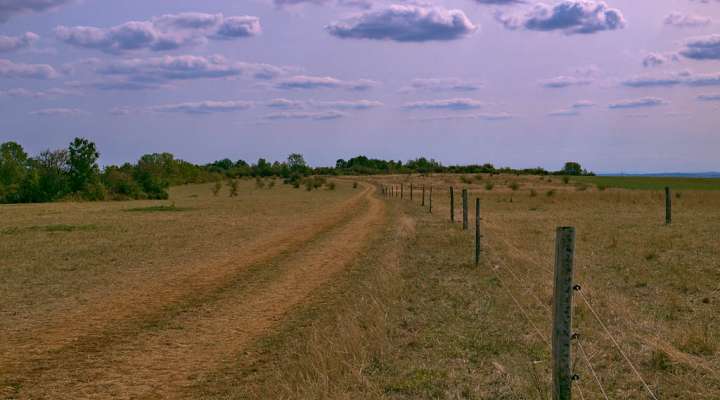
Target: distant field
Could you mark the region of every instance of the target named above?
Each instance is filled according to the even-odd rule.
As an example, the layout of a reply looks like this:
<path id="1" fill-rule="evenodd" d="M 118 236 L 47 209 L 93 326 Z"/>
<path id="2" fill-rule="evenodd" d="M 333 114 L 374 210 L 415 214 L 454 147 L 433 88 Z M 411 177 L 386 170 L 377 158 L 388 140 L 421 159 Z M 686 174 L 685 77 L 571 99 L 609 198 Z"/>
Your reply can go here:
<path id="1" fill-rule="evenodd" d="M 677 190 L 720 190 L 720 178 L 696 178 L 674 177 L 645 177 L 623 176 L 597 176 L 593 177 L 571 177 L 572 181 L 582 182 L 595 185 L 599 185 L 611 188 L 635 189 L 646 190 L 662 190 L 667 186 Z"/>

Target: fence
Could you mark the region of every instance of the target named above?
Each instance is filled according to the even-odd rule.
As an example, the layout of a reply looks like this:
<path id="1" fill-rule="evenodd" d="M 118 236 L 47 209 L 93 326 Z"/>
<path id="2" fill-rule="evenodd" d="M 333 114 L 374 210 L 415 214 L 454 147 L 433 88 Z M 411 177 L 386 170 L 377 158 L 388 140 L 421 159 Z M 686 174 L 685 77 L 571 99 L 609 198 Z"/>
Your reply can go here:
<path id="1" fill-rule="evenodd" d="M 555 264 L 553 273 L 554 279 L 552 309 L 533 292 L 530 293 L 536 302 L 547 309 L 552 317 L 552 336 L 549 340 L 532 320 L 525 308 L 511 291 L 505 290 L 519 311 L 523 316 L 539 339 L 548 346 L 552 359 L 552 400 L 570 400 L 575 387 L 581 399 L 585 398 L 582 389 L 581 378 L 577 372 L 577 364 L 572 361 L 573 345 L 590 373 L 590 378 L 599 389 L 604 399 L 609 398 L 595 367 L 583 345 L 581 333 L 573 331 L 572 319 L 574 310 L 574 297 L 578 297 L 627 365 L 650 399 L 658 400 L 657 397 L 626 352 L 621 347 L 618 339 L 613 335 L 604 319 L 585 294 L 581 285 L 576 283 L 573 276 L 576 232 L 575 227 L 558 227 L 555 234 Z M 476 267 L 480 265 L 482 251 L 481 230 L 480 198 L 475 198 L 475 220 L 474 261 Z M 497 270 L 502 267 L 517 281 L 528 281 L 528 277 L 520 277 L 510 267 L 497 265 L 491 271 L 504 288 L 509 288 Z M 468 230 L 468 189 L 462 189 L 462 231 Z M 672 222 L 672 204 L 670 188 L 665 187 L 665 224 L 669 226 Z M 449 186 L 449 199 L 450 223 L 455 224 L 455 189 Z M 429 187 L 428 212 L 432 213 L 432 186 Z M 423 184 L 421 206 L 426 207 L 426 189 Z M 383 186 L 382 192 L 387 193 L 387 187 Z M 411 198 L 413 185 L 411 184 Z"/>

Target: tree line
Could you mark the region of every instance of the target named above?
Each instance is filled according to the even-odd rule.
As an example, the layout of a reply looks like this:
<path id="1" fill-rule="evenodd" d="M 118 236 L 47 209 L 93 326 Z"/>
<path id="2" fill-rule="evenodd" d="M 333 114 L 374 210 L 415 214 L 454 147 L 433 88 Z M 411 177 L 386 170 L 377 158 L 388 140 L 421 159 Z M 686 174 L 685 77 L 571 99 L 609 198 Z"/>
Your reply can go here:
<path id="1" fill-rule="evenodd" d="M 285 162 L 271 161 L 261 158 L 252 165 L 243 160 L 222 159 L 205 165 L 198 165 L 175 158 L 171 153 L 156 153 L 143 155 L 136 163 L 126 163 L 119 166 L 110 165 L 101 169 L 98 163 L 100 155 L 95 143 L 83 138 L 75 138 L 66 149 L 46 150 L 33 157 L 29 156 L 20 144 L 11 141 L 0 144 L 0 203 L 26 203 L 49 202 L 61 200 L 87 200 L 167 199 L 169 186 L 193 183 L 216 182 L 229 178 L 233 179 L 245 177 L 279 177 L 296 187 L 304 177 L 312 175 L 348 175 L 458 173 L 502 173 L 544 175 L 552 174 L 569 175 L 592 175 L 575 162 L 566 163 L 562 171 L 548 172 L 541 168 L 526 169 L 496 168 L 491 164 L 456 166 L 445 166 L 432 159 L 420 158 L 406 162 L 376 159 L 360 156 L 347 160 L 339 159 L 334 167 L 311 168 L 300 153 L 291 154 Z"/>

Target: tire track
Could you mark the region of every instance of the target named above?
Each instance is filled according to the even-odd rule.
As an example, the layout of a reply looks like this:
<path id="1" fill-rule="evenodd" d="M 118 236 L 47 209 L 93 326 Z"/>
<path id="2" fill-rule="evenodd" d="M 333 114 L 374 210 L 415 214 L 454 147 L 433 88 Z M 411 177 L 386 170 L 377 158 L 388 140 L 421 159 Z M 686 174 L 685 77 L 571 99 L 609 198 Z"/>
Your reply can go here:
<path id="1" fill-rule="evenodd" d="M 176 316 L 171 329 L 143 331 L 132 340 L 83 360 L 79 370 L 71 365 L 60 364 L 41 373 L 35 386 L 22 393 L 22 397 L 85 398 L 182 398 L 183 391 L 191 386 L 200 373 L 220 368 L 240 352 L 248 343 L 273 327 L 289 312 L 351 262 L 363 247 L 371 234 L 384 219 L 384 204 L 370 195 L 370 188 L 362 192 L 361 200 L 366 205 L 360 214 L 328 236 L 296 252 L 295 257 L 283 259 L 281 275 L 275 280 L 240 293 L 230 290 L 212 302 L 204 304 L 200 309 Z"/>
<path id="2" fill-rule="evenodd" d="M 119 333 L 126 335 L 147 325 L 177 305 L 222 287 L 251 266 L 266 263 L 275 258 L 302 248 L 305 244 L 331 230 L 357 211 L 358 205 L 366 201 L 371 189 L 367 187 L 363 191 L 330 210 L 321 221 L 314 222 L 293 230 L 286 229 L 266 237 L 259 238 L 230 260 L 222 259 L 203 265 L 183 269 L 164 280 L 149 280 L 139 271 L 126 277 L 124 281 L 89 295 L 85 306 L 78 307 L 67 314 L 50 316 L 40 321 L 19 322 L 0 342 L 0 379 L 6 381 L 23 381 L 37 370 L 43 371 L 45 362 L 62 356 L 65 352 L 74 352 L 107 346 L 115 340 L 123 340 Z"/>

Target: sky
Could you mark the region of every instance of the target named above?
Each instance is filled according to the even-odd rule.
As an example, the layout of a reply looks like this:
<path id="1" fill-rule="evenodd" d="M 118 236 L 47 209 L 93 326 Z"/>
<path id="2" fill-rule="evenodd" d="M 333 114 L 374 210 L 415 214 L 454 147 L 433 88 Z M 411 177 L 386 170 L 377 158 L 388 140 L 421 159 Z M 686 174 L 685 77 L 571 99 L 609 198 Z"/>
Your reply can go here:
<path id="1" fill-rule="evenodd" d="M 314 166 L 334 165 L 336 160 L 361 155 L 403 161 L 424 156 L 447 164 L 492 163 L 498 166 L 560 168 L 565 161 L 576 161 L 595 172 L 720 171 L 720 0 L 525 0 L 448 0 L 426 1 L 344 0 L 0 0 L 0 142 L 17 141 L 32 155 L 48 148 L 64 148 L 77 135 L 96 141 L 104 165 L 137 160 L 142 154 L 167 151 L 190 162 L 204 163 L 223 158 L 281 160 L 298 151 Z"/>

